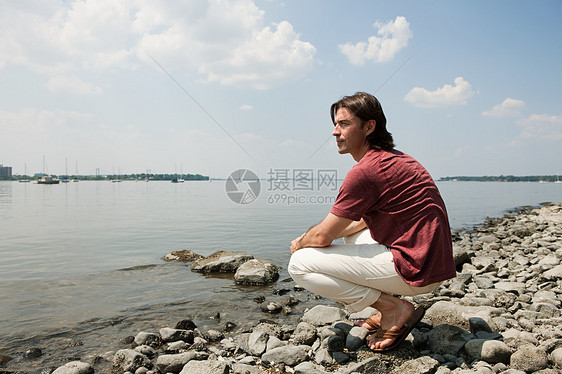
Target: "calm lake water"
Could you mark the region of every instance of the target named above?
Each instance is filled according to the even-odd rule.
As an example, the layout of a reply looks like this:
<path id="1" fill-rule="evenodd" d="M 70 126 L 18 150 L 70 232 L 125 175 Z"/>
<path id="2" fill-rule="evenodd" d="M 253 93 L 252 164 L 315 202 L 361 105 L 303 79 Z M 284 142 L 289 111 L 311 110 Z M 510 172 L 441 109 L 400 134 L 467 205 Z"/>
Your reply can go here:
<path id="1" fill-rule="evenodd" d="M 281 281 L 269 287 L 242 287 L 234 285 L 232 277 L 207 277 L 190 271 L 185 264 L 163 262 L 160 257 L 174 250 L 190 249 L 204 256 L 219 250 L 246 252 L 286 268 L 289 258 L 289 243 L 311 225 L 323 219 L 332 204 L 272 204 L 272 192 L 264 190 L 253 204 L 241 205 L 233 203 L 226 194 L 224 181 L 172 183 L 166 182 L 82 182 L 56 185 L 39 185 L 30 183 L 0 182 L 0 353 L 15 358 L 7 365 L 8 369 L 62 365 L 70 357 L 78 357 L 123 348 L 117 341 L 126 335 L 134 335 L 144 329 L 152 330 L 173 325 L 181 319 L 192 318 L 200 326 L 217 327 L 226 321 L 234 321 L 241 328 L 255 324 L 261 318 L 266 318 L 252 299 L 259 294 L 268 297 L 285 285 Z M 438 184 L 448 209 L 452 228 L 456 229 L 480 223 L 487 217 L 496 217 L 517 206 L 562 201 L 562 184 L 541 183 L 443 182 Z M 40 347 L 45 354 L 37 361 L 23 361 L 18 357 L 30 347 Z M 217 312 L 221 313 L 221 322 L 209 318 Z M 288 278 L 287 271 L 282 270 L 280 280 Z M 324 191 L 321 195 L 333 195 L 337 193 Z"/>

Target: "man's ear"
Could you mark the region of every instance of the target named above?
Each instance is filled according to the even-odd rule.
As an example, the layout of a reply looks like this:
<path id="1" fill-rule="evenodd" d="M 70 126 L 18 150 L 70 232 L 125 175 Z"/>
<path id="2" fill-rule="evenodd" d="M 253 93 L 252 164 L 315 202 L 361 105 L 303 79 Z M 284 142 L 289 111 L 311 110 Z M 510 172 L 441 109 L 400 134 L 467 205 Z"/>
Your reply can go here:
<path id="1" fill-rule="evenodd" d="M 367 132 L 366 134 L 367 136 L 374 132 L 374 131 L 376 127 L 376 120 L 370 120 L 365 123 L 366 130 L 367 128 Z"/>

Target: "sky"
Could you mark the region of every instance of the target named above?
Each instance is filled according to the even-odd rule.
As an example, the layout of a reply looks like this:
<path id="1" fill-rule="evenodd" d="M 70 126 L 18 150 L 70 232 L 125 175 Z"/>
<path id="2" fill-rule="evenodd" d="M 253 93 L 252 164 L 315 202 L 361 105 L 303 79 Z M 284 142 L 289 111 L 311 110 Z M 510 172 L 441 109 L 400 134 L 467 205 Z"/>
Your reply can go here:
<path id="1" fill-rule="evenodd" d="M 162 1 L 148 0 L 20 0 L 0 2 L 0 164 L 13 167 L 13 174 L 47 172 L 53 174 L 138 173 L 198 173 L 221 179 L 238 169 L 249 169 L 262 177 L 279 170 L 336 170 L 341 178 L 355 163 L 350 155 L 339 155 L 332 133 L 329 106 L 342 97 L 361 90 L 375 95 L 381 102 L 398 149 L 416 158 L 436 178 L 463 175 L 562 175 L 562 30 L 560 1 L 478 0 L 473 1 L 211 0 Z"/>

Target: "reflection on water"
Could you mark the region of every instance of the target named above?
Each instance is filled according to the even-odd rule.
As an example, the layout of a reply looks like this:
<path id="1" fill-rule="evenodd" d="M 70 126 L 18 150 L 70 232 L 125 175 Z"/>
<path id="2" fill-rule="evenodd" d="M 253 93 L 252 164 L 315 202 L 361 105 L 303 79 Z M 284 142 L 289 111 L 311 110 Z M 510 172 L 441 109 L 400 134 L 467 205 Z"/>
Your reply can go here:
<path id="1" fill-rule="evenodd" d="M 236 322 L 239 330 L 249 327 L 261 318 L 298 319 L 306 304 L 297 305 L 293 314 L 286 316 L 263 315 L 253 298 L 264 295 L 269 300 L 283 300 L 273 291 L 283 288 L 291 289 L 294 283 L 285 283 L 290 241 L 311 225 L 323 219 L 330 209 L 329 205 L 312 204 L 291 206 L 267 203 L 267 194 L 248 206 L 237 205 L 228 199 L 222 182 L 150 183 L 133 183 L 86 182 L 46 186 L 24 183 L 0 182 L 0 332 L 0 354 L 17 355 L 31 346 L 46 347 L 46 353 L 36 364 L 51 363 L 57 357 L 80 356 L 123 348 L 118 340 L 142 330 L 156 330 L 188 318 L 202 326 L 220 328 L 228 321 Z M 561 202 L 562 184 L 446 182 L 438 184 L 448 209 L 452 228 L 458 228 L 479 223 L 487 216 L 500 216 L 508 209 L 522 205 L 535 205 L 544 201 Z M 235 285 L 231 275 L 215 277 L 191 272 L 188 264 L 163 262 L 160 258 L 171 251 L 184 249 L 205 255 L 221 250 L 250 253 L 257 257 L 270 260 L 283 268 L 278 282 L 268 287 L 247 287 Z M 297 295 L 304 303 L 311 295 L 304 292 Z M 209 318 L 217 312 L 221 314 L 220 321 Z"/>

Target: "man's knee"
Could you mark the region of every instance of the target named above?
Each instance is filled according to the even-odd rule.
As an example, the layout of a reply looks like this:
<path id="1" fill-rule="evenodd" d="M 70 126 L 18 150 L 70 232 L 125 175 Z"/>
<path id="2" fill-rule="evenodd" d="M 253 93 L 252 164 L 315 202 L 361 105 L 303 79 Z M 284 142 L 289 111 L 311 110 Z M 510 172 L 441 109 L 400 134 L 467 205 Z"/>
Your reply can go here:
<path id="1" fill-rule="evenodd" d="M 295 277 L 300 277 L 307 273 L 305 264 L 307 257 L 305 252 L 307 248 L 303 248 L 293 253 L 291 256 L 288 267 L 288 271 L 292 278 L 295 279 Z"/>

